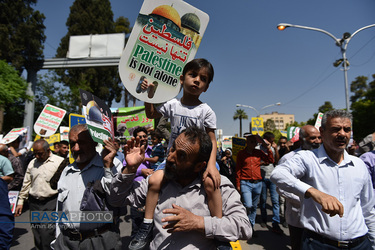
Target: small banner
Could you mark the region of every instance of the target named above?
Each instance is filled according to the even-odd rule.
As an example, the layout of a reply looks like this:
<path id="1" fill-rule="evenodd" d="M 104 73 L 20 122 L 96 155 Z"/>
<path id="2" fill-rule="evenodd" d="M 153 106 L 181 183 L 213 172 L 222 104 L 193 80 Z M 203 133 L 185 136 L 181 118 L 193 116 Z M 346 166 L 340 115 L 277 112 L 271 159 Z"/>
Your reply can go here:
<path id="1" fill-rule="evenodd" d="M 93 140 L 104 145 L 103 140 L 107 140 L 109 138 L 114 138 L 113 119 L 111 111 L 104 101 L 103 101 L 91 93 L 87 91 L 80 89 L 81 100 L 83 107 L 83 114 L 85 118 L 88 127 Z"/>
<path id="2" fill-rule="evenodd" d="M 44 137 L 48 137 L 54 134 L 57 130 L 66 113 L 67 112 L 63 109 L 53 106 L 49 104 L 46 104 L 44 108 L 40 114 L 34 125 L 34 130 L 39 136 Z"/>
<path id="3" fill-rule="evenodd" d="M 14 141 L 20 136 L 22 137 L 20 138 L 26 137 L 27 133 L 27 128 L 25 127 L 21 127 L 23 128 L 13 128 L 7 135 L 2 138 L 1 143 L 6 144 L 10 143 Z"/>
<path id="4" fill-rule="evenodd" d="M 193 59 L 201 42 L 204 33 L 208 24 L 209 18 L 207 14 L 181 0 L 145 0 L 143 4 L 119 63 L 119 71 L 121 79 L 126 89 L 135 97 L 140 100 L 150 103 L 161 103 L 169 100 L 177 96 L 181 88 L 180 79 L 184 66 Z M 154 85 L 145 91 L 141 88 L 141 84 L 146 77 L 148 81 Z"/>
<path id="5" fill-rule="evenodd" d="M 252 127 L 252 134 L 256 135 L 257 133 L 259 136 L 263 136 L 264 132 L 263 118 L 259 117 L 252 117 L 252 125 L 251 123 Z"/>

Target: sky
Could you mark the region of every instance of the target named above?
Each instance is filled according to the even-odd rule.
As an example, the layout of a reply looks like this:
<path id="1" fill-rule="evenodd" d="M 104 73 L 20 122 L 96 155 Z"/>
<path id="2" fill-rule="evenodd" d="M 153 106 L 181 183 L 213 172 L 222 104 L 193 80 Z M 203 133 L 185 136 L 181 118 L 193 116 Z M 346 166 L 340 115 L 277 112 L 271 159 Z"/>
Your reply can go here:
<path id="1" fill-rule="evenodd" d="M 195 58 L 207 58 L 213 65 L 215 72 L 214 79 L 207 91 L 201 95 L 201 101 L 206 102 L 215 111 L 217 118 L 217 128 L 223 130 L 223 135 L 239 134 L 239 120 L 234 121 L 233 116 L 237 108 L 235 104 L 251 105 L 261 114 L 276 112 L 295 115 L 295 121 L 305 122 L 318 112 L 318 108 L 326 101 L 330 101 L 336 109 L 346 108 L 344 73 L 341 66 L 336 68 L 332 64 L 342 57 L 340 49 L 332 38 L 320 32 L 289 27 L 282 32 L 277 29 L 278 23 L 288 23 L 324 29 L 340 39 L 345 32 L 353 33 L 360 28 L 375 23 L 375 0 L 316 0 L 312 1 L 300 0 L 270 0 L 266 1 L 242 0 L 219 1 L 185 0 L 191 5 L 207 13 L 211 17 Z M 375 26 L 355 34 L 348 45 L 346 54 L 351 66 L 347 70 L 349 84 L 359 76 L 365 76 L 372 80 L 375 73 Z M 73 0 L 38 0 L 34 8 L 44 13 L 47 38 L 44 51 L 45 58 L 54 58 L 61 39 L 67 32 L 66 22 Z M 143 3 L 139 0 L 110 0 L 115 19 L 120 16 L 128 17 L 132 27 Z M 249 130 L 250 118 L 258 115 L 253 109 L 243 108 L 248 116 L 249 120 L 243 120 L 243 133 Z M 122 107 L 123 103 L 114 103 L 111 107 Z M 273 106 L 263 109 L 262 108 L 280 102 L 281 106 Z M 43 69 L 40 74 L 47 72 Z M 144 102 L 137 102 L 137 106 Z"/>

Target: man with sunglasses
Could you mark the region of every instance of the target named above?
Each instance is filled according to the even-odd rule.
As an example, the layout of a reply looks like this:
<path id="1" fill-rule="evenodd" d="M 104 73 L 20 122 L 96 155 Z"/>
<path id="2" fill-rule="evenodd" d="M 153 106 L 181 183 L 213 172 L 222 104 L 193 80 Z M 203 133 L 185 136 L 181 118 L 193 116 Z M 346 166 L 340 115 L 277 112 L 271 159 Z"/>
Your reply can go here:
<path id="1" fill-rule="evenodd" d="M 52 153 L 49 147 L 49 143 L 43 139 L 41 139 L 34 142 L 33 147 L 33 153 L 35 157 L 29 164 L 26 171 L 22 187 L 20 192 L 16 209 L 15 216 L 20 216 L 22 212 L 24 201 L 28 199 L 30 211 L 56 211 L 56 206 L 58 191 L 51 188 L 49 182 L 63 160 L 63 158 Z M 50 244 L 55 238 L 55 229 L 54 224 L 43 223 L 39 224 L 31 223 L 31 226 L 34 237 L 34 242 L 36 249 L 50 249 Z"/>

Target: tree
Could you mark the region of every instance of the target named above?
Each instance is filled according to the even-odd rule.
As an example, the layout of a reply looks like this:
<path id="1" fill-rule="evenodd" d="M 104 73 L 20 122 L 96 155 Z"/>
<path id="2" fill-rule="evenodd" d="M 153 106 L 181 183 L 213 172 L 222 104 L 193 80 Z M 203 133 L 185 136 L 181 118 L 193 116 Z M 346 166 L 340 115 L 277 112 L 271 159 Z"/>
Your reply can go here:
<path id="1" fill-rule="evenodd" d="M 275 122 L 271 119 L 267 119 L 265 123 L 264 124 L 264 130 L 267 131 L 274 131 L 276 128 Z"/>
<path id="2" fill-rule="evenodd" d="M 132 29 L 131 29 L 129 20 L 127 18 L 120 16 L 122 17 L 117 18 L 115 24 L 115 32 L 117 33 L 121 33 L 130 34 Z M 137 99 L 126 90 L 128 89 L 125 89 L 124 92 L 124 106 L 127 107 L 129 106 L 129 102 L 131 99 L 133 103 L 133 107 L 134 107 Z M 129 38 L 126 38 L 126 42 L 128 39 Z"/>
<path id="3" fill-rule="evenodd" d="M 36 72 L 41 68 L 44 57 L 43 54 L 44 44 L 46 37 L 44 34 L 45 27 L 43 23 L 45 18 L 45 16 L 38 11 L 36 11 L 30 6 L 35 4 L 37 0 L 0 0 L 0 59 L 12 64 L 17 70 L 21 74 L 24 69 Z"/>
<path id="4" fill-rule="evenodd" d="M 60 82 L 69 87 L 71 91 L 72 104 L 77 107 L 80 106 L 80 99 L 79 88 L 91 92 L 106 102 L 109 107 L 114 99 L 118 103 L 121 99 L 123 88 L 120 80 L 117 67 L 97 67 L 95 68 L 85 68 L 61 70 L 55 70 L 60 78 Z M 70 8 L 71 11 L 66 23 L 68 30 L 67 34 L 62 38 L 56 56 L 61 58 L 66 56 L 68 49 L 70 36 L 78 35 L 105 34 L 114 33 L 116 25 L 113 20 L 113 13 L 111 9 L 111 5 L 109 0 L 76 0 Z M 128 32 L 131 28 L 125 29 L 127 24 L 126 19 L 120 19 L 117 23 L 118 30 L 122 32 Z"/>
<path id="5" fill-rule="evenodd" d="M 6 121 L 8 121 L 4 127 L 4 132 L 23 124 L 17 124 L 17 121 L 21 120 L 21 123 L 23 120 L 23 116 L 17 118 L 20 114 L 14 110 L 15 104 L 21 102 L 21 103 L 30 98 L 26 93 L 27 87 L 27 83 L 23 78 L 19 76 L 17 71 L 11 66 L 3 60 L 0 60 L 0 116 L 0 131 L 3 131 L 4 115 L 4 110 L 6 110 L 5 116 L 7 117 Z"/>
<path id="6" fill-rule="evenodd" d="M 68 126 L 69 122 L 68 113 L 75 113 L 80 114 L 81 112 L 78 107 L 71 104 L 72 99 L 70 97 L 70 92 L 68 88 L 57 82 L 57 77 L 54 71 L 50 71 L 46 74 L 42 75 L 38 75 L 38 83 L 36 87 L 35 94 L 35 104 L 34 117 L 37 118 L 43 109 L 46 104 L 50 104 L 66 110 L 67 114 L 61 124 L 63 126 Z M 53 91 L 50 90 L 53 89 Z"/>
<path id="7" fill-rule="evenodd" d="M 233 117 L 234 121 L 235 120 L 239 119 L 240 123 L 240 137 L 242 137 L 242 119 L 248 119 L 248 117 L 244 110 L 242 109 L 237 109 Z"/>
<path id="8" fill-rule="evenodd" d="M 307 124 L 308 123 L 303 122 L 299 122 L 295 121 L 294 122 L 289 124 L 290 123 L 286 123 L 285 128 L 286 129 L 289 127 L 293 127 L 291 126 L 297 127 L 301 127 Z M 315 125 L 315 121 L 314 124 L 312 125 Z"/>
<path id="9" fill-rule="evenodd" d="M 329 101 L 325 101 L 325 103 L 323 105 L 319 107 L 318 112 L 323 113 L 325 113 L 326 112 L 334 109 L 332 103 Z M 315 113 L 313 116 L 313 118 L 309 119 L 306 123 L 310 125 L 315 125 L 317 117 L 318 117 L 318 113 Z"/>
<path id="10" fill-rule="evenodd" d="M 351 107 L 353 118 L 353 134 L 355 140 L 359 141 L 363 138 L 369 134 L 373 133 L 375 131 L 374 127 L 375 121 L 375 74 L 372 74 L 373 80 L 368 83 L 368 78 L 364 76 L 360 76 L 355 79 L 351 84 L 350 90 L 354 93 L 351 97 Z"/>

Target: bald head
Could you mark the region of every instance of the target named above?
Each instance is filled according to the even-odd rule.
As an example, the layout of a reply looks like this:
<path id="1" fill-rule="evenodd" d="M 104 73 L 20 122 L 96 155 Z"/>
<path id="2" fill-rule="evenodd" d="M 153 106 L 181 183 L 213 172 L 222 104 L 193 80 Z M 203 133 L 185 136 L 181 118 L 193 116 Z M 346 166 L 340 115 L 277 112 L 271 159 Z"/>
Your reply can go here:
<path id="1" fill-rule="evenodd" d="M 310 125 L 306 125 L 301 128 L 299 133 L 300 139 L 302 142 L 301 148 L 305 150 L 311 150 L 319 147 L 322 141 L 321 142 L 321 137 L 320 133 L 314 126 Z"/>
<path id="2" fill-rule="evenodd" d="M 5 144 L 0 143 L 0 155 L 3 155 L 4 157 L 8 157 L 8 146 Z"/>

